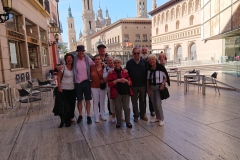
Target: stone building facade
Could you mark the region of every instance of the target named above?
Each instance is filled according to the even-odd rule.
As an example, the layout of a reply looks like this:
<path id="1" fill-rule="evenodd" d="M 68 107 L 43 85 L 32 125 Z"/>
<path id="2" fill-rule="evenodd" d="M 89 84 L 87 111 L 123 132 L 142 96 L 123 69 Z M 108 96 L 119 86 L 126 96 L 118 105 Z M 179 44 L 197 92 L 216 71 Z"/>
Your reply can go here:
<path id="1" fill-rule="evenodd" d="M 153 6 L 154 10 L 149 13 L 152 17 L 152 47 L 153 53 L 157 54 L 161 51 L 164 51 L 166 53 L 168 60 L 171 60 L 177 63 L 201 64 L 204 61 L 215 61 L 219 62 L 222 52 L 221 45 L 222 47 L 222 40 L 206 41 L 202 41 L 201 36 L 201 0 L 172 0 L 167 2 L 161 6 L 156 7 L 156 2 L 157 1 L 153 0 Z"/>
<path id="2" fill-rule="evenodd" d="M 49 29 L 51 26 L 50 21 L 51 15 L 50 4 L 51 2 L 47 0 L 38 2 L 34 0 L 30 1 L 26 1 L 12 0 L 12 10 L 10 15 L 10 19 L 4 23 L 0 23 L 0 68 L 1 72 L 0 77 L 0 83 L 6 83 L 11 85 L 11 87 L 16 87 L 18 83 L 26 82 L 32 78 L 37 78 L 41 80 L 46 80 L 46 75 L 52 68 L 52 62 L 53 58 L 50 53 L 50 49 L 51 35 L 47 33 L 49 33 Z M 0 11 L 3 13 L 1 2 L 0 4 Z"/>

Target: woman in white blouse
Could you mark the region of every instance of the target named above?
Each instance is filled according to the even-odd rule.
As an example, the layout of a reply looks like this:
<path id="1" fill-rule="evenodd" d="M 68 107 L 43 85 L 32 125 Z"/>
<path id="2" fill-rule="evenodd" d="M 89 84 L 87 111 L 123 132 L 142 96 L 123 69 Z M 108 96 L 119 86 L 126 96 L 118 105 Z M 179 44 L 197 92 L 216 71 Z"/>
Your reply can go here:
<path id="1" fill-rule="evenodd" d="M 150 54 L 148 57 L 148 62 L 150 65 L 150 67 L 148 71 L 147 80 L 148 78 L 147 85 L 147 89 L 149 97 L 150 97 L 153 104 L 154 110 L 156 114 L 156 118 L 151 120 L 152 123 L 158 122 L 160 126 L 163 126 L 164 124 L 164 118 L 162 106 L 162 101 L 160 97 L 160 90 L 164 89 L 164 87 L 166 83 L 167 82 L 170 87 L 170 82 L 168 74 L 164 66 L 158 63 L 157 60 L 156 55 L 154 54 Z"/>
<path id="2" fill-rule="evenodd" d="M 74 87 L 73 72 L 73 55 L 68 53 L 64 57 L 65 61 L 65 65 L 59 67 L 58 70 L 58 79 L 57 77 L 58 85 L 58 92 L 62 93 L 63 95 L 63 101 L 65 102 L 64 109 L 64 115 L 60 116 L 61 118 L 61 122 L 59 128 L 60 128 L 65 124 L 66 127 L 70 127 L 71 125 L 71 120 L 73 123 L 74 119 L 74 114 L 76 98 Z"/>

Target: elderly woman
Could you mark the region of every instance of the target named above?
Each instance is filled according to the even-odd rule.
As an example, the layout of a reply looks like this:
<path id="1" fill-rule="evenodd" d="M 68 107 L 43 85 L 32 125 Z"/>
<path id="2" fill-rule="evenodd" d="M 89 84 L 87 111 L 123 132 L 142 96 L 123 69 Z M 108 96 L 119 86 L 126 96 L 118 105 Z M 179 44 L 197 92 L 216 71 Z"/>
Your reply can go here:
<path id="1" fill-rule="evenodd" d="M 130 122 L 130 115 L 129 100 L 129 96 L 132 95 L 132 91 L 131 91 L 130 87 L 132 84 L 131 80 L 128 74 L 125 70 L 122 69 L 121 64 L 121 60 L 119 57 L 115 57 L 113 60 L 114 64 L 114 70 L 110 71 L 108 75 L 108 85 L 110 88 L 110 98 L 113 99 L 117 120 L 116 128 L 120 128 L 121 127 L 121 123 L 122 109 L 124 109 L 126 126 L 129 128 L 132 128 L 132 124 Z"/>
<path id="2" fill-rule="evenodd" d="M 102 62 L 101 58 L 99 54 L 98 54 L 94 56 L 94 61 L 95 65 L 91 65 L 91 69 L 90 67 L 91 72 L 91 76 L 92 80 L 91 85 L 91 90 L 93 98 L 93 107 L 95 118 L 95 122 L 98 123 L 99 123 L 99 112 L 98 105 L 100 102 L 100 116 L 101 120 L 105 121 L 107 120 L 104 114 L 105 114 L 105 104 L 106 90 L 105 88 L 101 88 L 101 83 L 105 84 L 106 85 L 104 82 L 103 76 L 103 72 L 104 66 L 100 63 Z"/>
<path id="3" fill-rule="evenodd" d="M 113 57 L 111 56 L 107 56 L 106 59 L 107 65 L 104 69 L 103 74 L 104 81 L 107 82 L 108 73 L 113 70 L 114 70 L 114 68 Z M 114 104 L 113 99 L 109 99 L 108 100 L 109 102 L 108 103 L 111 114 L 112 112 L 112 118 L 111 120 L 114 124 L 116 121 L 115 107 Z M 110 96 L 110 87 L 107 86 L 107 91 L 108 99 Z"/>
<path id="4" fill-rule="evenodd" d="M 168 74 L 164 66 L 163 65 L 158 63 L 157 60 L 156 55 L 152 54 L 151 53 L 148 57 L 148 61 L 150 65 L 147 78 L 148 79 L 147 84 L 147 88 L 148 94 L 151 99 L 156 116 L 156 118 L 151 120 L 152 123 L 159 122 L 159 125 L 162 126 L 164 125 L 164 118 L 162 106 L 162 101 L 160 97 L 160 90 L 163 90 L 166 82 L 167 82 L 170 87 L 170 82 Z"/>

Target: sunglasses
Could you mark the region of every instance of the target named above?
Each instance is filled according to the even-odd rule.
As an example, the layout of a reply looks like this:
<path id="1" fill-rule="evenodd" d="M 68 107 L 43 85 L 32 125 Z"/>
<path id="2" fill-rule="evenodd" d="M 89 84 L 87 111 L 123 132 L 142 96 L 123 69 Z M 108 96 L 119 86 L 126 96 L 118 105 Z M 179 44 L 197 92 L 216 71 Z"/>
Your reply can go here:
<path id="1" fill-rule="evenodd" d="M 135 54 L 133 55 L 140 54 L 140 52 L 136 52 L 132 54 Z"/>

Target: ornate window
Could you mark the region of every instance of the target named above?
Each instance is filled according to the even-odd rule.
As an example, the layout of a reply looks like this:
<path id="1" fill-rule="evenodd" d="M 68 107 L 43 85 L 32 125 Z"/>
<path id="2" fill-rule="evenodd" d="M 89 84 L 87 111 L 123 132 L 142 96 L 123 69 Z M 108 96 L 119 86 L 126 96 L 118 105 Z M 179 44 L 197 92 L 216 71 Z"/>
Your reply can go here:
<path id="1" fill-rule="evenodd" d="M 168 32 L 168 25 L 166 23 L 165 28 L 165 32 Z"/>
<path id="2" fill-rule="evenodd" d="M 179 28 L 180 23 L 178 19 L 176 22 L 176 30 L 180 29 Z"/>
<path id="3" fill-rule="evenodd" d="M 177 6 L 176 13 L 176 17 L 179 18 L 181 16 L 180 11 L 181 13 L 181 9 L 180 6 Z"/>
<path id="4" fill-rule="evenodd" d="M 192 14 L 189 19 L 189 24 L 190 26 L 193 25 L 194 17 Z"/>
<path id="5" fill-rule="evenodd" d="M 196 49 L 196 44 L 194 43 L 192 43 L 190 47 L 190 52 L 189 59 L 192 60 L 197 60 Z"/>

